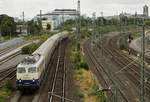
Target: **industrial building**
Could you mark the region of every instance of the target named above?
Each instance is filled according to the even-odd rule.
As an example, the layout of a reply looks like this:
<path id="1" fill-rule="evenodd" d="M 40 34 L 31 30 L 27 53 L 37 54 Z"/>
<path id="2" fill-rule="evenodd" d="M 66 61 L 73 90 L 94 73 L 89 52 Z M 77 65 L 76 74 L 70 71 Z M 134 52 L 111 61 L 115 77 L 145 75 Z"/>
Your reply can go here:
<path id="1" fill-rule="evenodd" d="M 42 14 L 38 14 L 34 19 L 36 21 L 38 19 L 42 19 L 42 23 L 45 23 L 43 24 L 42 24 L 45 29 L 46 22 L 50 24 L 51 24 L 52 30 L 56 28 L 63 22 L 70 19 L 75 19 L 78 14 L 77 10 L 75 9 L 55 9 L 55 10 L 49 13 Z"/>

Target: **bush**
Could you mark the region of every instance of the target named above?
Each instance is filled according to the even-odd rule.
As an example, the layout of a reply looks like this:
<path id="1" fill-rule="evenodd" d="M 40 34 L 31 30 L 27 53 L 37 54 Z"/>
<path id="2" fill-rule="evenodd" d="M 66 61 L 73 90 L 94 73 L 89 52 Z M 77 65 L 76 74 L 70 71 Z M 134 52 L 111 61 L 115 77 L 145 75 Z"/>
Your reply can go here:
<path id="1" fill-rule="evenodd" d="M 29 45 L 22 48 L 22 54 L 32 54 L 40 45 L 41 44 L 37 44 L 33 43 Z"/>
<path id="2" fill-rule="evenodd" d="M 80 98 L 84 98 L 84 94 L 80 89 L 76 89 L 75 94 L 75 96 L 78 96 Z"/>
<path id="3" fill-rule="evenodd" d="M 8 99 L 12 93 L 13 89 L 13 86 L 10 79 L 7 79 L 3 85 L 0 89 L 0 102 L 5 102 L 7 98 Z"/>
<path id="4" fill-rule="evenodd" d="M 80 43 L 78 43 L 77 46 L 77 51 L 80 51 Z"/>
<path id="5" fill-rule="evenodd" d="M 81 61 L 81 59 L 80 52 L 75 52 L 74 57 L 74 62 L 77 63 Z"/>
<path id="6" fill-rule="evenodd" d="M 86 70 L 89 70 L 88 64 L 85 62 L 80 62 L 80 68 L 82 68 Z"/>
<path id="7" fill-rule="evenodd" d="M 97 96 L 99 101 L 102 102 L 106 102 L 106 100 L 105 93 L 103 91 L 99 91 L 99 86 L 97 85 L 96 84 L 95 82 L 92 87 L 92 93 L 90 93 Z"/>
<path id="8" fill-rule="evenodd" d="M 11 79 L 7 79 L 5 85 L 6 89 L 11 90 L 13 90 L 13 86 L 10 80 Z"/>

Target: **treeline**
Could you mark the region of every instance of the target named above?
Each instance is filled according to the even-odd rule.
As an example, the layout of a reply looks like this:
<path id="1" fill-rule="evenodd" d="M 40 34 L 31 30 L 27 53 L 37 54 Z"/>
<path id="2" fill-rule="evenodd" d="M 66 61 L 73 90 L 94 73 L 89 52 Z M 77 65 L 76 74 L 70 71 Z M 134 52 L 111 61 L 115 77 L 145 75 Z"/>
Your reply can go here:
<path id="1" fill-rule="evenodd" d="M 31 20 L 27 22 L 26 23 L 25 25 L 27 26 L 27 30 L 28 34 L 37 34 L 41 33 L 42 29 L 42 25 L 40 20 L 38 19 L 37 21 Z"/>
<path id="2" fill-rule="evenodd" d="M 2 36 L 6 36 L 12 34 L 12 36 L 16 34 L 16 24 L 13 17 L 12 17 L 5 15 L 0 15 L 0 31 Z"/>
<path id="3" fill-rule="evenodd" d="M 40 21 L 40 20 L 35 21 L 33 20 L 29 20 L 31 21 L 24 22 L 21 20 L 20 20 L 17 22 L 15 22 L 14 18 L 4 14 L 2 15 L 0 15 L 0 34 L 3 36 L 17 36 L 17 31 L 16 33 L 17 27 L 17 25 L 22 25 L 23 27 L 19 29 L 24 30 L 26 29 L 28 34 L 38 34 L 40 33 L 42 29 L 42 25 Z M 50 28 L 49 25 L 48 27 Z"/>
<path id="4" fill-rule="evenodd" d="M 128 18 L 128 17 L 121 15 L 123 16 L 118 17 L 120 18 L 115 18 L 107 19 L 103 17 L 97 17 L 97 19 L 95 19 L 95 22 L 97 26 L 102 26 L 113 25 L 117 25 L 115 26 L 120 25 L 118 26 L 123 25 L 128 25 L 126 26 L 131 25 L 139 25 L 143 24 L 143 19 L 141 18 L 136 17 L 138 18 L 131 17 L 133 18 Z M 82 16 L 81 16 L 80 20 L 81 20 L 80 22 L 82 27 L 87 27 L 92 28 L 93 24 L 93 19 L 89 17 L 86 17 L 86 18 Z M 64 23 L 64 27 L 67 28 L 69 28 L 70 24 L 72 27 L 76 27 L 77 25 L 78 20 L 77 19 L 75 20 L 68 20 Z M 146 18 L 148 19 L 144 19 L 144 21 L 145 25 L 150 26 L 150 19 Z"/>

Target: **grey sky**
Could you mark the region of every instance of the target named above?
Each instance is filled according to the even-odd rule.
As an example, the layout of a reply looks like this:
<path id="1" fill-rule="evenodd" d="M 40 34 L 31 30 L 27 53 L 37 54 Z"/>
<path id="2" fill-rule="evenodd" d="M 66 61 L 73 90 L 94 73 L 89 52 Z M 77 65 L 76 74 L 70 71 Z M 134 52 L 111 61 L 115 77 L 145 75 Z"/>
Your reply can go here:
<path id="1" fill-rule="evenodd" d="M 76 8 L 77 4 L 77 0 L 0 0 L 0 14 L 5 13 L 11 16 L 17 16 L 21 15 L 22 11 L 26 11 L 25 12 L 26 17 L 30 17 L 31 18 L 37 14 L 38 12 L 39 14 L 40 9 L 43 10 L 44 13 L 50 11 L 54 10 L 56 8 Z M 118 14 L 123 11 L 125 11 L 131 13 L 135 13 L 136 10 L 138 13 L 142 13 L 143 12 L 142 9 L 144 8 L 142 8 L 146 3 L 150 8 L 150 1 L 148 0 L 81 0 L 81 10 L 82 14 L 92 15 L 92 12 L 96 12 L 98 16 L 102 10 L 106 16 L 110 15 L 114 15 Z"/>

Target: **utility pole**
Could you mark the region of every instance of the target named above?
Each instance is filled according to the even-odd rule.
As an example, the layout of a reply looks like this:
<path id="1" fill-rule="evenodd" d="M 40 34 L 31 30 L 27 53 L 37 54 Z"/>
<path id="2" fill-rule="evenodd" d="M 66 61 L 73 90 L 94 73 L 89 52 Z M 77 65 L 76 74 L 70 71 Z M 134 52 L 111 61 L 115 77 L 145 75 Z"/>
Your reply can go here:
<path id="1" fill-rule="evenodd" d="M 136 31 L 137 29 L 138 31 L 138 27 L 137 18 L 137 12 L 135 12 L 134 23 Z"/>
<path id="2" fill-rule="evenodd" d="M 80 30 L 81 24 L 81 23 L 80 19 L 81 21 L 80 16 L 81 11 L 80 10 L 80 0 L 78 0 L 78 5 L 77 9 L 78 15 L 78 30 L 77 28 L 78 32 L 78 36 L 80 41 L 80 32 L 81 28 Z"/>
<path id="3" fill-rule="evenodd" d="M 78 0 L 77 5 L 77 41 L 78 39 L 77 44 L 77 50 L 81 49 L 80 48 L 80 42 L 81 30 L 80 32 L 81 28 L 81 19 L 80 14 L 81 16 L 80 5 L 80 0 Z"/>
<path id="4" fill-rule="evenodd" d="M 123 29 L 123 19 L 124 17 L 123 10 L 120 16 L 120 33 L 122 34 L 124 32 Z"/>
<path id="5" fill-rule="evenodd" d="M 93 12 L 92 17 L 92 22 L 93 20 L 92 27 L 92 31 L 93 29 L 92 36 L 92 42 L 93 44 L 96 43 L 96 34 L 97 36 L 96 32 L 97 34 L 96 29 L 96 14 L 97 13 Z"/>
<path id="6" fill-rule="evenodd" d="M 104 24 L 103 19 L 103 12 L 101 12 L 101 25 L 103 25 Z"/>
<path id="7" fill-rule="evenodd" d="M 42 30 L 42 10 L 40 10 L 40 23 L 39 21 L 40 25 L 39 23 L 40 29 L 40 33 Z"/>
<path id="8" fill-rule="evenodd" d="M 100 37 L 101 50 L 102 57 L 103 59 L 103 46 L 102 37 L 102 33 L 100 32 L 99 31 Z M 103 18 L 103 12 L 101 12 L 101 25 L 103 26 L 104 25 Z"/>
<path id="9" fill-rule="evenodd" d="M 142 36 L 142 40 L 141 49 L 141 53 L 142 57 L 140 58 L 142 58 L 141 63 L 141 95 L 140 93 L 141 100 L 139 101 L 144 102 L 145 102 L 145 28 L 144 19 L 143 17 L 143 21 L 142 28 L 143 29 Z"/>
<path id="10" fill-rule="evenodd" d="M 64 22 L 64 13 L 63 11 L 62 18 L 62 30 L 63 32 Z"/>
<path id="11" fill-rule="evenodd" d="M 23 24 L 21 33 L 22 31 L 24 34 L 25 26 L 25 20 L 24 19 L 25 15 L 23 10 L 22 14 L 22 18 Z"/>
<path id="12" fill-rule="evenodd" d="M 96 14 L 95 11 L 92 15 L 93 21 L 93 36 L 97 35 L 96 34 Z M 95 40 L 94 38 L 93 40 Z"/>
<path id="13" fill-rule="evenodd" d="M 136 18 L 137 20 L 137 12 L 135 12 L 134 19 L 134 25 L 137 25 Z"/>
<path id="14" fill-rule="evenodd" d="M 23 20 L 23 24 L 24 23 L 24 19 L 25 15 L 23 10 L 22 15 L 23 19 L 22 17 Z"/>
<path id="15" fill-rule="evenodd" d="M 40 10 L 40 22 L 42 19 L 42 10 Z"/>

